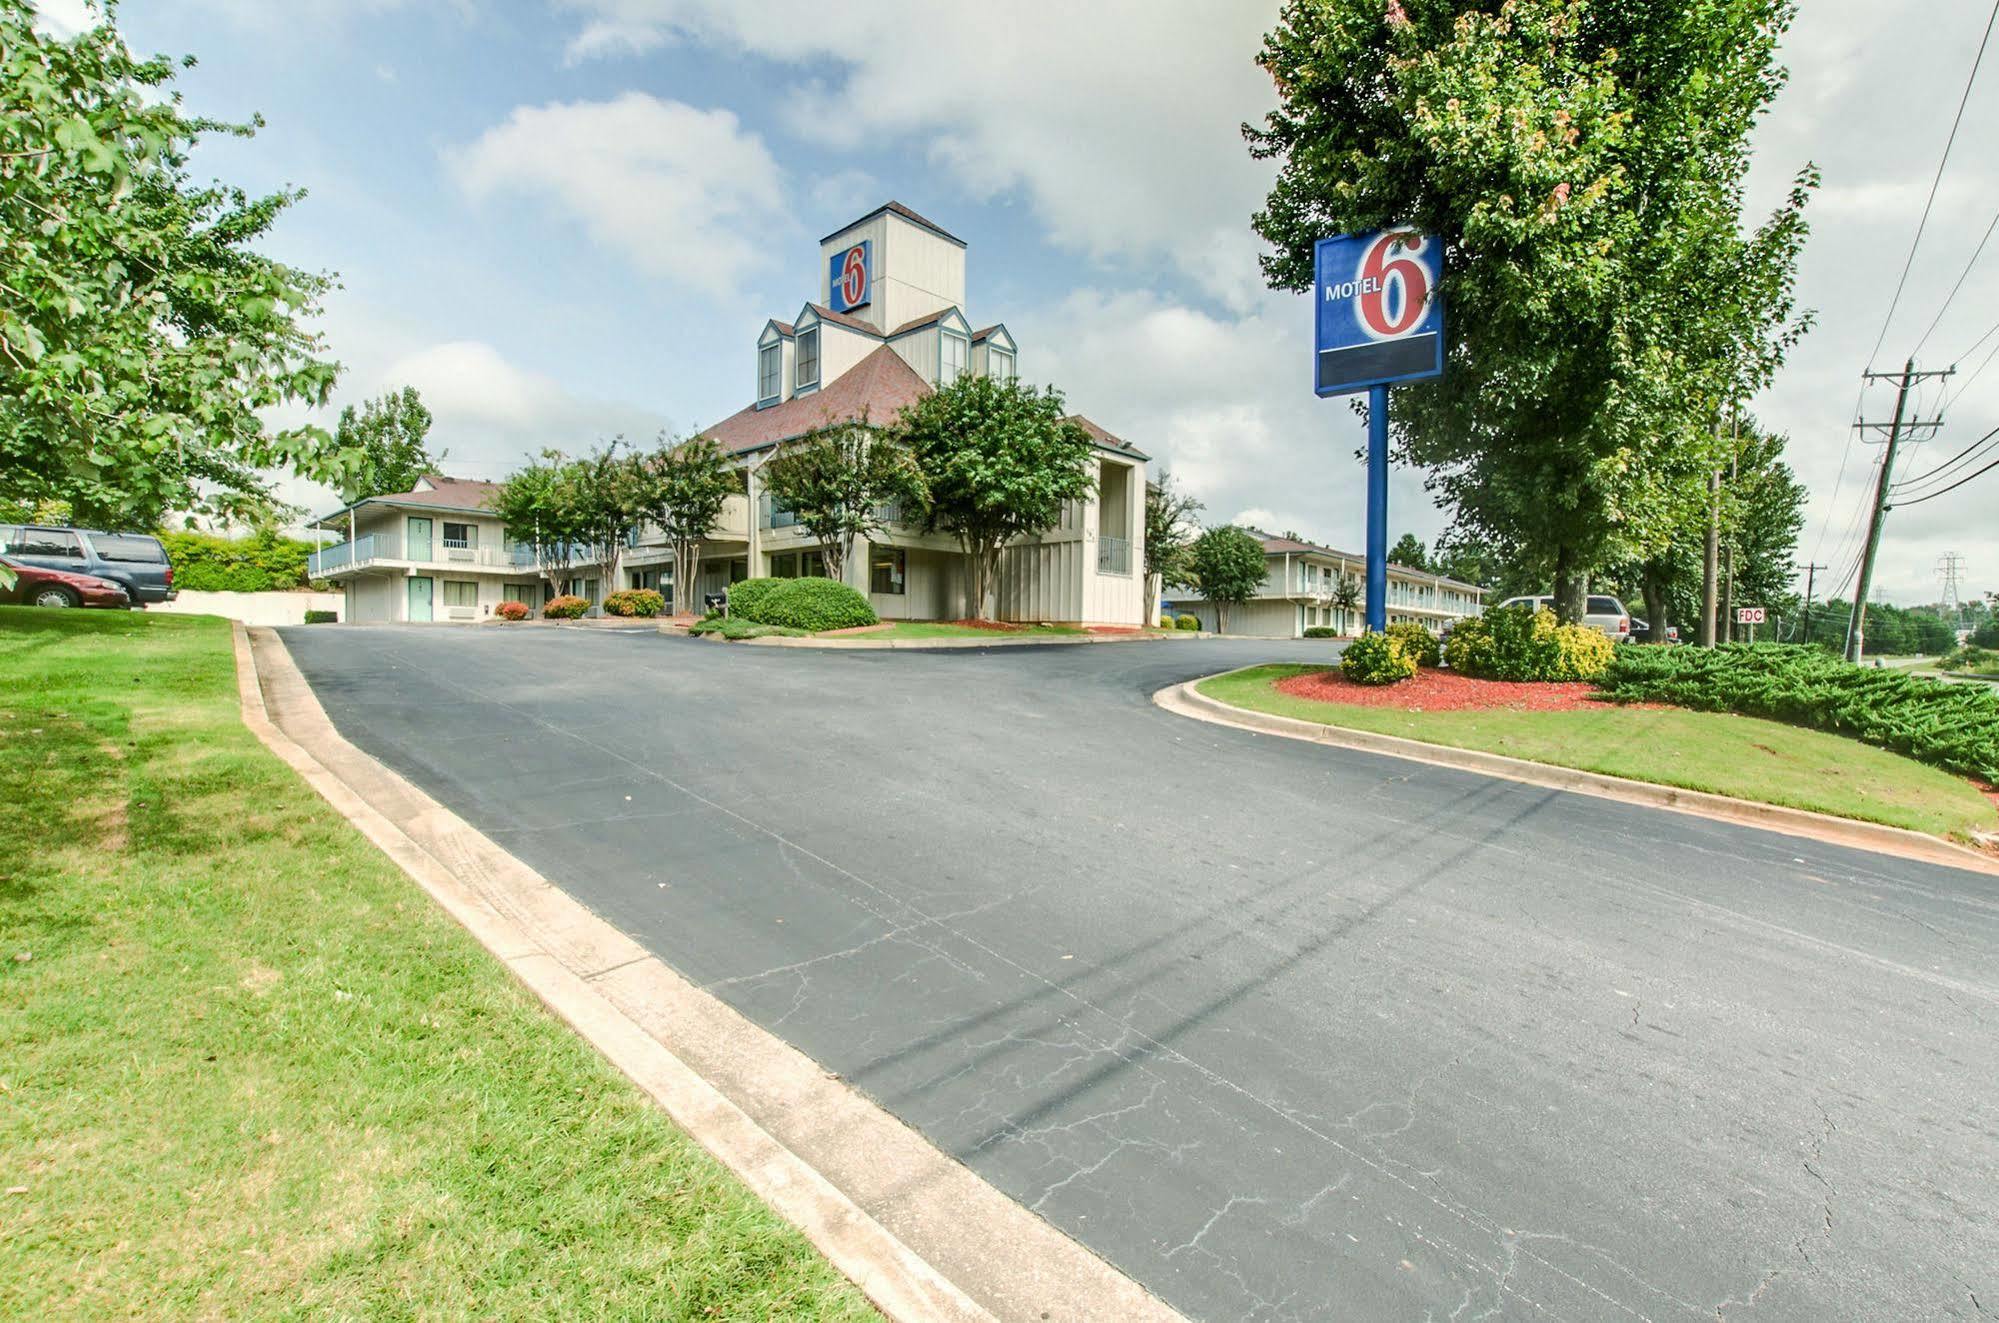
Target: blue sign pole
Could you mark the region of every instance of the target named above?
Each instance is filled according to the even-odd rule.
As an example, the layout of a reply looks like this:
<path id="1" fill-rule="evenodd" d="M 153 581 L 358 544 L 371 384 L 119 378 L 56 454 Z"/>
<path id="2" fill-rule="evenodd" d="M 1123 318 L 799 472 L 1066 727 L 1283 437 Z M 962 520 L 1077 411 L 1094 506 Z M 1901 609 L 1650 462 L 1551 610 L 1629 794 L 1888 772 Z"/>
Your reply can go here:
<path id="1" fill-rule="evenodd" d="M 1315 246 L 1315 392 L 1323 397 L 1366 389 L 1369 393 L 1368 423 L 1365 626 L 1376 633 L 1386 626 L 1387 570 L 1388 401 L 1390 384 L 1438 377 L 1443 372 L 1443 305 L 1436 293 L 1442 274 L 1442 245 L 1438 240 L 1407 228 L 1321 239 Z"/>
<path id="2" fill-rule="evenodd" d="M 1388 532 L 1387 525 L 1388 484 L 1388 385 L 1375 385 L 1369 388 L 1368 427 L 1365 613 L 1366 629 L 1371 632 L 1383 632 L 1386 622 Z"/>

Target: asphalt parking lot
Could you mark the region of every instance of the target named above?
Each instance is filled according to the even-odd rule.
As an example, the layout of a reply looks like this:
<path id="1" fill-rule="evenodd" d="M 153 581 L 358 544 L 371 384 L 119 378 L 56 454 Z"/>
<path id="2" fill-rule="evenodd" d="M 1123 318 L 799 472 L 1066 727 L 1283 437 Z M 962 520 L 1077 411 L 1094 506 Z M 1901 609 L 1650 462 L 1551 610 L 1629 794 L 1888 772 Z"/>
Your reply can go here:
<path id="1" fill-rule="evenodd" d="M 336 726 L 697 982 L 855 1084 L 1010 1194 L 1196 1318 L 1973 1319 L 1999 1302 L 1999 889 L 1993 879 L 1670 813 L 1186 721 L 1148 702 L 1161 685 L 1252 661 L 1325 656 L 1316 644 L 1206 641 L 941 652 L 832 652 L 734 647 L 644 633 L 347 626 L 282 631 Z"/>

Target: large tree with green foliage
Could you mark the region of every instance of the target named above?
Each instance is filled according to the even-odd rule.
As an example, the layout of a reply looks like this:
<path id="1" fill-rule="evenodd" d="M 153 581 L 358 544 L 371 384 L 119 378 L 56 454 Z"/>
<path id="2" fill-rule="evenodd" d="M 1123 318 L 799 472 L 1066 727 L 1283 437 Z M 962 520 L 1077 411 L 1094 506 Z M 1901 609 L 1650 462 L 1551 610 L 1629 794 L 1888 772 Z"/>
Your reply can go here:
<path id="1" fill-rule="evenodd" d="M 1413 534 L 1405 532 L 1388 551 L 1388 559 L 1390 563 L 1421 571 L 1431 569 L 1424 543 Z"/>
<path id="2" fill-rule="evenodd" d="M 699 571 L 705 542 L 709 539 L 729 497 L 744 491 L 744 475 L 710 438 L 697 436 L 674 446 L 663 445 L 644 461 L 648 478 L 644 516 L 659 527 L 673 549 L 679 610 L 698 609 Z"/>
<path id="3" fill-rule="evenodd" d="M 551 596 L 563 593 L 574 568 L 589 559 L 584 547 L 590 532 L 575 500 L 567 457 L 550 449 L 505 480 L 490 505 L 503 522 L 507 539 L 531 549 Z"/>
<path id="4" fill-rule="evenodd" d="M 1207 529 L 1194 543 L 1191 552 L 1191 568 L 1203 596 L 1217 607 L 1217 632 L 1227 632 L 1229 609 L 1247 602 L 1259 590 L 1268 570 L 1264 547 L 1256 537 L 1244 529 L 1230 524 Z"/>
<path id="5" fill-rule="evenodd" d="M 112 526 L 153 527 L 171 509 L 247 520 L 273 505 L 267 470 L 284 469 L 340 488 L 356 462 L 320 426 L 270 426 L 265 413 L 277 405 L 325 403 L 338 371 L 306 324 L 329 281 L 278 262 L 261 251 L 275 221 L 302 194 L 287 190 L 259 198 L 220 183 L 195 184 L 187 167 L 195 144 L 216 134 L 249 138 L 256 127 L 189 116 L 172 90 L 175 62 L 132 54 L 110 20 L 67 40 L 38 29 L 26 0 L 0 0 L 0 498 L 67 500 L 78 520 Z"/>
<path id="6" fill-rule="evenodd" d="M 350 503 L 365 497 L 410 491 L 420 477 L 435 472 L 444 455 L 432 456 L 425 443 L 434 418 L 413 386 L 366 400 L 358 410 L 351 404 L 342 408 L 334 436 L 341 448 L 359 457 L 355 468 L 342 487 L 343 499 Z"/>
<path id="7" fill-rule="evenodd" d="M 876 537 L 889 521 L 920 522 L 927 498 L 927 485 L 911 451 L 897 437 L 860 419 L 829 424 L 781 445 L 759 472 L 763 486 L 819 544 L 828 576 L 842 582 L 857 539 Z"/>
<path id="8" fill-rule="evenodd" d="M 1083 500 L 1096 486 L 1090 463 L 1093 447 L 1088 432 L 1066 418 L 1064 401 L 1058 390 L 968 374 L 905 407 L 895 432 L 914 454 L 931 490 L 927 527 L 955 535 L 967 555 L 971 615 L 984 618 L 996 585 L 1001 553 L 1018 537 L 1040 533 L 1060 522 L 1064 502 Z"/>
<path id="9" fill-rule="evenodd" d="M 1696 479 L 1719 462 L 1718 420 L 1766 380 L 1804 323 L 1791 319 L 1793 266 L 1805 233 L 1801 207 L 1816 175 L 1807 167 L 1786 202 L 1753 234 L 1739 227 L 1749 131 L 1784 82 L 1774 54 L 1793 12 L 1789 0 L 1682 5 L 1635 0 L 1288 0 L 1260 55 L 1281 99 L 1262 127 L 1244 126 L 1254 156 L 1280 160 L 1280 175 L 1254 226 L 1277 250 L 1262 260 L 1272 286 L 1309 289 L 1316 239 L 1404 224 L 1443 241 L 1448 338 L 1442 379 L 1396 390 L 1394 433 L 1399 455 L 1426 468 L 1464 536 L 1517 546 L 1535 571 L 1552 576 L 1567 619 L 1579 615 L 1585 576 L 1598 566 L 1669 543 Z"/>

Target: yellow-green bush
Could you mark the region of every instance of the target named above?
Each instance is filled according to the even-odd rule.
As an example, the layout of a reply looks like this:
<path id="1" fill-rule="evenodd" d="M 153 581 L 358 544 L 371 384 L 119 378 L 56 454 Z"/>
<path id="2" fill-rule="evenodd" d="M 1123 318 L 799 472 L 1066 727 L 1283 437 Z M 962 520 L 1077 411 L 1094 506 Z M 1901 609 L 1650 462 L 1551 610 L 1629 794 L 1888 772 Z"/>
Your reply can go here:
<path id="1" fill-rule="evenodd" d="M 1468 675 L 1495 680 L 1537 682 L 1596 680 L 1605 674 L 1615 656 L 1615 646 L 1599 631 L 1583 625 L 1560 625 L 1552 612 L 1519 606 L 1490 609 L 1478 617 L 1465 619 L 1455 626 L 1444 651 L 1450 667 Z"/>
<path id="2" fill-rule="evenodd" d="M 1386 626 L 1385 633 L 1390 637 L 1400 640 L 1418 666 L 1436 667 L 1441 661 L 1441 651 L 1438 639 L 1430 630 L 1417 622 L 1398 622 Z"/>
<path id="3" fill-rule="evenodd" d="M 1390 633 L 1364 633 L 1347 646 L 1341 657 L 1341 669 L 1344 676 L 1352 682 L 1367 685 L 1380 685 L 1394 683 L 1416 675 L 1418 664 L 1407 643 Z"/>

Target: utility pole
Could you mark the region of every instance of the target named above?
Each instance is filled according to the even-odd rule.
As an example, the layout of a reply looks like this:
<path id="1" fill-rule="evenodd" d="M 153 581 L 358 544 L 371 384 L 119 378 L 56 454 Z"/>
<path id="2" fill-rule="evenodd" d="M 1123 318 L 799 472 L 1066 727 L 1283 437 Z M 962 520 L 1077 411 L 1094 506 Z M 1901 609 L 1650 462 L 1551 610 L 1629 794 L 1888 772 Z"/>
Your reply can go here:
<path id="1" fill-rule="evenodd" d="M 1949 377 L 1955 368 L 1916 372 L 1911 358 L 1899 374 L 1865 372 L 1864 379 L 1899 379 L 1898 390 L 1893 421 L 1885 426 L 1887 441 L 1876 489 L 1846 636 L 1845 659 L 1858 665 L 1864 652 L 1864 617 L 1886 513 L 1890 508 L 1888 498 L 1898 446 L 1904 430 L 1904 416 L 1909 388 L 1914 383 L 1934 377 Z M 1942 422 L 1937 419 L 1910 422 L 1909 428 L 1934 428 Z M 1882 430 L 1884 425 L 1861 422 L 1855 426 L 1864 430 Z"/>
<path id="2" fill-rule="evenodd" d="M 1808 586 L 1804 601 L 1802 643 L 1809 644 L 1811 640 L 1810 630 L 1812 605 L 1816 570 L 1830 567 L 1823 564 L 1808 564 Z"/>

